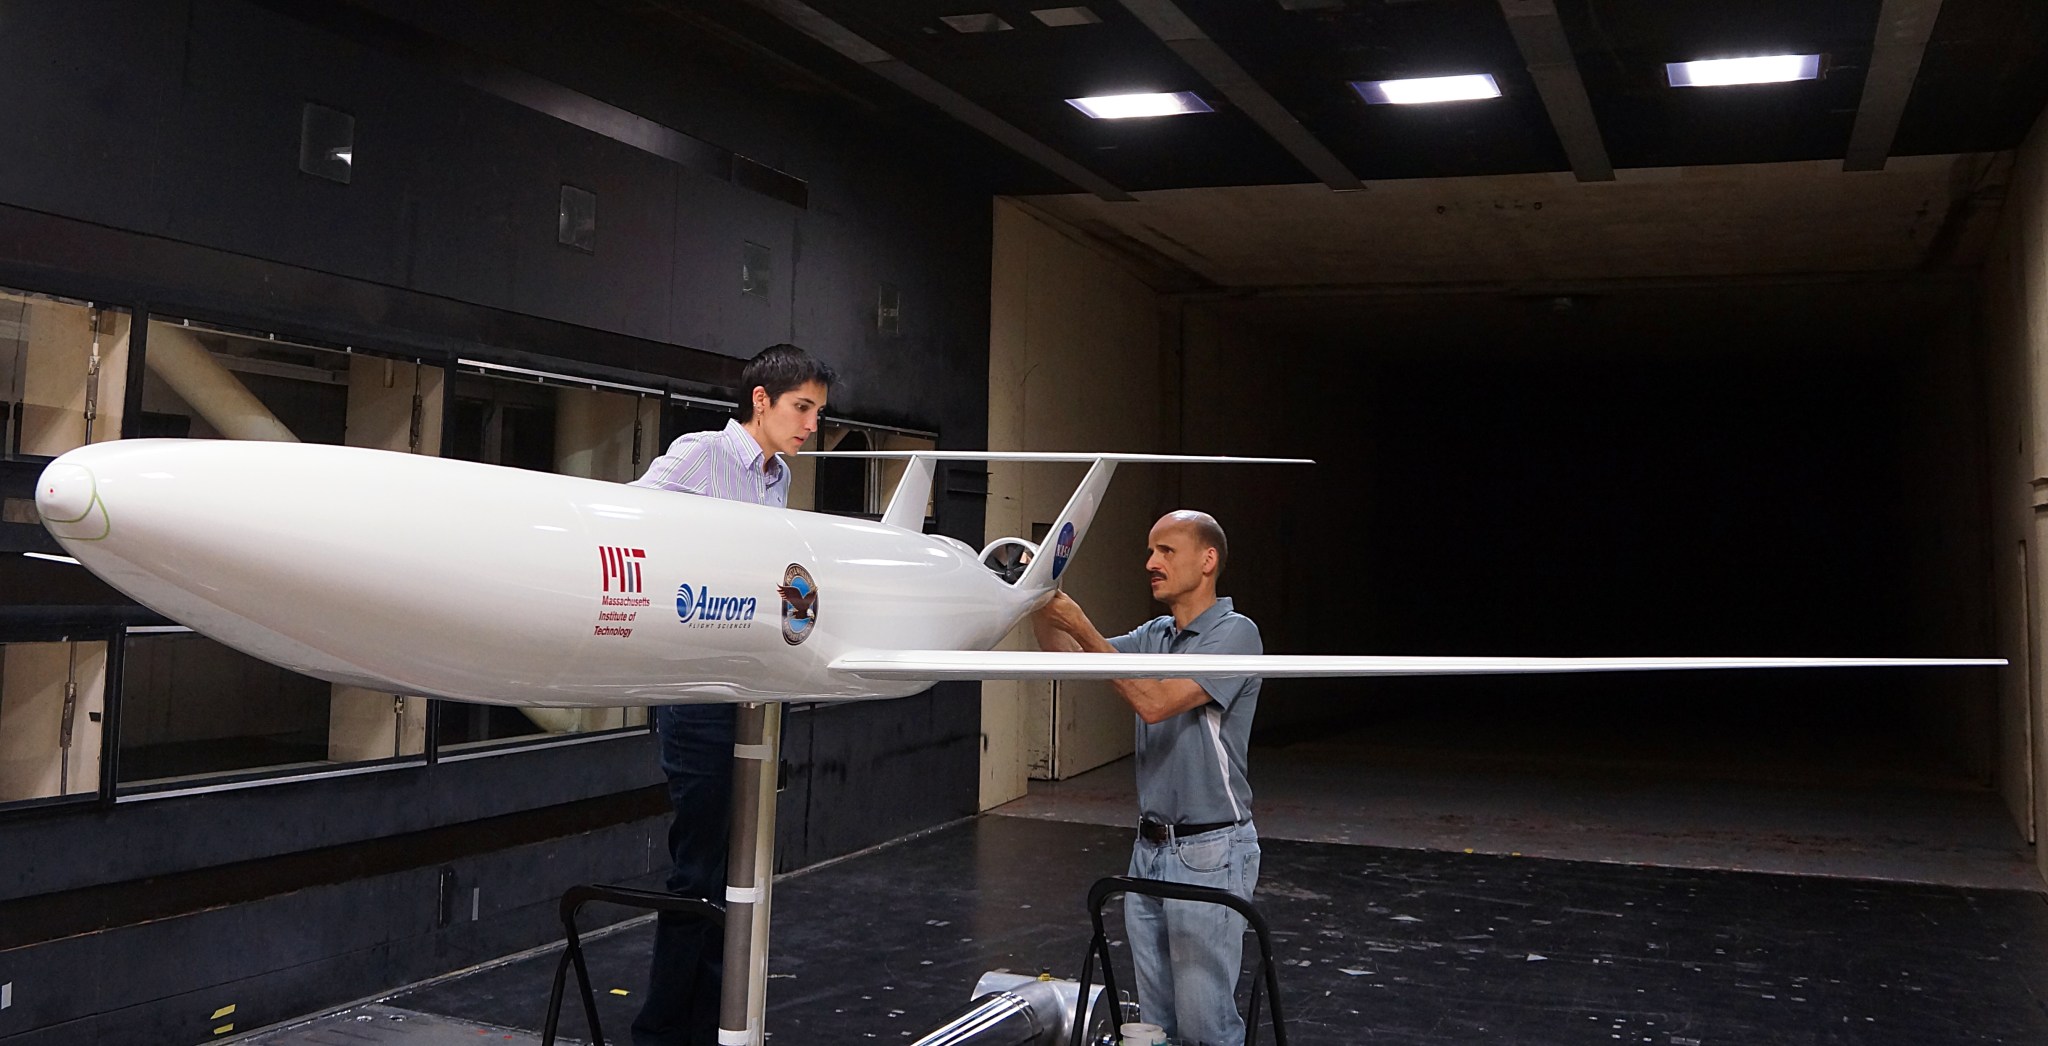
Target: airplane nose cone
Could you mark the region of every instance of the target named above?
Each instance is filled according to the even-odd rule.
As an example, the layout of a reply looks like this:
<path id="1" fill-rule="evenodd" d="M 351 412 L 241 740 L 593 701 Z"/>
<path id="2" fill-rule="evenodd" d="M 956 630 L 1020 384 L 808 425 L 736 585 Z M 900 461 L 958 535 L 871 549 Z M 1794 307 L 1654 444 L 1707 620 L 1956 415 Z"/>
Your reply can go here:
<path id="1" fill-rule="evenodd" d="M 82 520 L 91 510 L 95 497 L 95 477 L 90 471 L 79 465 L 57 462 L 46 467 L 39 480 L 36 493 L 36 503 L 42 519 L 48 523 L 74 523 Z"/>

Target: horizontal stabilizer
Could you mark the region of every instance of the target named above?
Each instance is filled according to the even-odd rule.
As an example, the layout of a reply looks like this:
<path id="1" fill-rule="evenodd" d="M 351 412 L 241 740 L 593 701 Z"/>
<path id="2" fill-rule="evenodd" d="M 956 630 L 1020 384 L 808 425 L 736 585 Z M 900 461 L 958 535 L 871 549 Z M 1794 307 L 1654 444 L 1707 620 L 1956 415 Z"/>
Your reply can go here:
<path id="1" fill-rule="evenodd" d="M 870 680 L 931 680 L 1172 678 L 1251 675 L 1265 678 L 1584 673 L 1661 670 L 1993 666 L 2007 664 L 2003 659 L 1867 658 L 1837 657 L 1448 657 L 1368 655 L 1251 655 L 1141 654 L 1021 651 L 867 650 L 850 652 L 832 661 L 831 670 Z"/>
<path id="2" fill-rule="evenodd" d="M 949 451 L 824 451 L 800 452 L 803 457 L 876 459 L 899 460 L 917 458 L 935 461 L 1053 462 L 1086 463 L 1105 461 L 1116 463 L 1249 464 L 1314 464 L 1314 459 L 1184 455 L 1132 453 Z"/>

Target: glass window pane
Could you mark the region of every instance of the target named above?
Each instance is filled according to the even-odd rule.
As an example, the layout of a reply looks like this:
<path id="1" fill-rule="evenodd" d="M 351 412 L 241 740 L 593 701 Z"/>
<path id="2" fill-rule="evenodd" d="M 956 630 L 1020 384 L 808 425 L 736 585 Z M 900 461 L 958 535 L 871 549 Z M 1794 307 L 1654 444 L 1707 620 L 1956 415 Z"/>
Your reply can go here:
<path id="1" fill-rule="evenodd" d="M 286 439 L 435 454 L 440 447 L 443 368 L 404 359 L 285 340 L 272 336 L 165 319 L 149 323 L 139 435 L 202 438 Z"/>
<path id="2" fill-rule="evenodd" d="M 122 710 L 120 783 L 124 786 L 198 780 L 215 775 L 328 768 L 335 764 L 417 757 L 425 751 L 426 701 L 313 680 L 252 658 L 199 635 L 180 631 L 132 633 L 127 639 Z M 444 369 L 411 361 L 167 318 L 150 321 L 145 354 L 140 435 L 200 438 L 290 439 L 430 454 L 439 449 Z"/>
<path id="3" fill-rule="evenodd" d="M 796 458 L 791 505 L 823 512 L 879 518 L 906 469 L 906 460 L 811 458 Z M 806 448 L 838 451 L 908 451 L 936 449 L 936 439 L 848 421 L 836 421 L 823 426 Z M 810 504 L 800 503 L 799 494 L 807 487 L 814 492 Z M 934 505 L 928 496 L 925 517 L 931 517 Z"/>
<path id="4" fill-rule="evenodd" d="M 9 520 L 0 524 L 0 607 L 86 607 L 131 608 L 133 601 L 63 555 L 63 550 L 35 518 L 33 501 L 18 499 L 28 509 L 26 521 Z"/>
<path id="5" fill-rule="evenodd" d="M 457 376 L 451 434 L 454 457 L 526 469 L 625 482 L 637 478 L 660 450 L 660 396 L 595 386 L 569 377 L 463 372 Z"/>
<path id="6" fill-rule="evenodd" d="M 656 393 L 601 386 L 570 376 L 467 368 L 457 375 L 450 425 L 453 457 L 538 471 L 618 482 L 635 480 L 661 451 L 661 397 Z M 646 709 L 525 709 L 446 700 L 441 711 L 436 741 L 439 751 L 449 752 L 513 741 L 540 741 L 559 736 L 645 726 Z"/>
<path id="7" fill-rule="evenodd" d="M 446 753 L 516 741 L 538 741 L 584 733 L 642 727 L 649 721 L 645 707 L 593 709 L 522 708 L 443 700 L 437 743 L 438 752 Z"/>
<path id="8" fill-rule="evenodd" d="M 336 444 L 345 442 L 351 383 L 349 353 L 167 320 L 152 320 L 148 328 L 140 434 L 149 437 L 280 439 Z"/>
<path id="9" fill-rule="evenodd" d="M 860 514 L 868 512 L 870 460 L 826 458 L 817 460 L 815 467 L 815 510 L 822 512 L 841 514 Z M 832 430 L 820 433 L 826 438 L 838 437 L 831 448 L 836 451 L 856 452 L 874 449 L 866 431 L 833 425 Z"/>
<path id="10" fill-rule="evenodd" d="M 118 781 L 122 786 L 159 785 L 255 771 L 317 770 L 341 763 L 418 756 L 424 748 L 425 701 L 327 683 L 252 658 L 194 632 L 171 631 L 131 633 L 126 640 Z"/>
<path id="11" fill-rule="evenodd" d="M 107 644 L 103 641 L 65 641 L 0 643 L 0 803 L 93 793 L 99 787 L 102 715 L 107 665 Z"/>
<path id="12" fill-rule="evenodd" d="M 87 443 L 119 438 L 125 397 L 130 316 L 124 311 L 0 288 L 0 459 L 52 457 Z"/>

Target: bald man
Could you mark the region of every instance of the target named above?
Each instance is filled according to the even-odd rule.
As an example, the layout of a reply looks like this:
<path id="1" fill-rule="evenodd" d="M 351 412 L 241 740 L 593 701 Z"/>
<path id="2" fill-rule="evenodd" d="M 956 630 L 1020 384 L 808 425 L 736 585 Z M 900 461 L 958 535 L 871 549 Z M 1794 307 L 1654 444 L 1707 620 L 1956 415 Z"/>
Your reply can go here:
<path id="1" fill-rule="evenodd" d="M 1113 680 L 1113 686 L 1136 714 L 1136 777 L 1141 816 L 1128 873 L 1132 876 L 1219 888 L 1251 899 L 1261 859 L 1246 773 L 1248 739 L 1260 689 L 1258 677 Z M 1170 612 L 1115 638 L 1104 638 L 1073 599 L 1059 591 L 1032 619 L 1038 642 L 1046 650 L 1140 653 L 1262 654 L 1258 627 L 1215 592 L 1227 555 L 1227 541 L 1220 525 L 1206 513 L 1182 509 L 1162 517 L 1149 531 L 1147 567 L 1152 597 Z M 1162 1025 L 1168 1037 L 1195 1046 L 1241 1046 L 1246 1032 L 1234 998 L 1241 962 L 1245 919 L 1222 905 L 1157 899 L 1133 894 L 1125 896 L 1124 907 L 1143 1019 Z"/>

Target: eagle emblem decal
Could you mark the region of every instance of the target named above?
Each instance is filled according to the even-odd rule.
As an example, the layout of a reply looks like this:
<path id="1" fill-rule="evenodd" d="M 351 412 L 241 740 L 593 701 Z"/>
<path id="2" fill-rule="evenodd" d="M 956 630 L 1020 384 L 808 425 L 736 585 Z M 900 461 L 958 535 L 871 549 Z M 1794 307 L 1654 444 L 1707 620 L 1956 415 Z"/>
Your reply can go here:
<path id="1" fill-rule="evenodd" d="M 793 563 L 786 568 L 784 577 L 778 589 L 782 603 L 781 631 L 785 642 L 793 646 L 803 643 L 814 629 L 818 612 L 818 590 L 812 578 L 801 565 Z"/>

